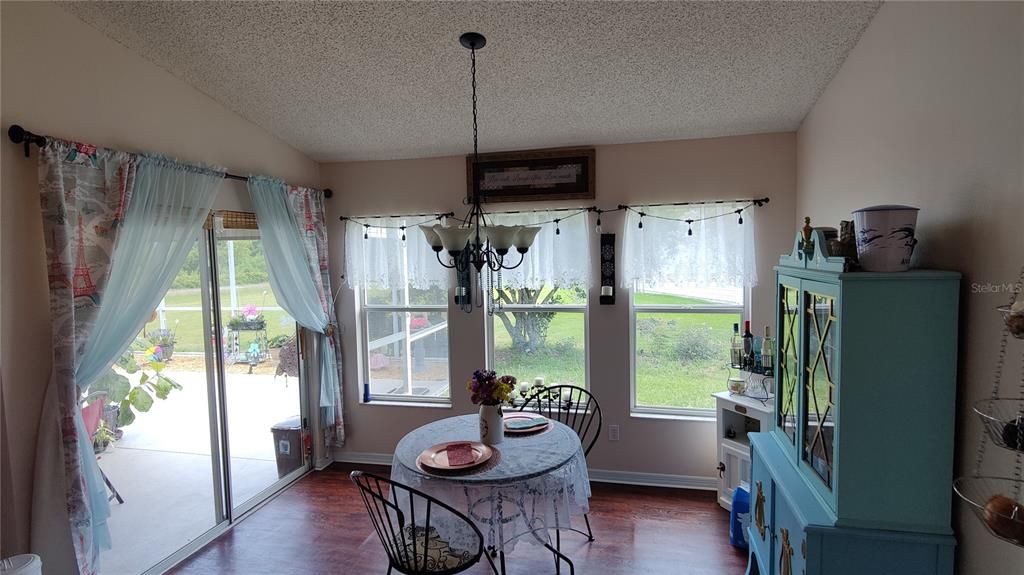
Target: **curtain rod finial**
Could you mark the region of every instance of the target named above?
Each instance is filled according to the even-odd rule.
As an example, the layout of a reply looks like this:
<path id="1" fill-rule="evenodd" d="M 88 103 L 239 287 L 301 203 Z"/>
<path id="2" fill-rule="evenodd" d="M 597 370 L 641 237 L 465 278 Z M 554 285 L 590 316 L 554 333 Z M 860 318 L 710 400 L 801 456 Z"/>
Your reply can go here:
<path id="1" fill-rule="evenodd" d="M 331 198 L 333 195 L 333 191 L 329 188 L 325 188 L 323 191 L 325 199 L 326 198 Z"/>

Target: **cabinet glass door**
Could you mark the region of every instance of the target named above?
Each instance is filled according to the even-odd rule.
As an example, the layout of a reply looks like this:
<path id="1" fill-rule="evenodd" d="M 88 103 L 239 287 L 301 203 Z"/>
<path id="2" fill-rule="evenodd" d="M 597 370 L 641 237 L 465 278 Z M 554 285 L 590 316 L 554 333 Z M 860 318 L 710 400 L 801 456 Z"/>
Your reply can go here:
<path id="1" fill-rule="evenodd" d="M 803 409 L 803 458 L 830 490 L 833 480 L 834 446 L 835 382 L 834 378 L 837 353 L 835 338 L 837 323 L 835 312 L 835 297 L 807 291 L 804 295 L 805 313 L 804 322 L 807 345 Z"/>
<path id="2" fill-rule="evenodd" d="M 777 426 L 793 445 L 796 446 L 797 416 L 797 398 L 796 391 L 798 387 L 799 375 L 798 353 L 799 345 L 799 289 L 780 282 L 778 291 L 779 301 L 777 368 L 778 375 L 777 404 Z"/>

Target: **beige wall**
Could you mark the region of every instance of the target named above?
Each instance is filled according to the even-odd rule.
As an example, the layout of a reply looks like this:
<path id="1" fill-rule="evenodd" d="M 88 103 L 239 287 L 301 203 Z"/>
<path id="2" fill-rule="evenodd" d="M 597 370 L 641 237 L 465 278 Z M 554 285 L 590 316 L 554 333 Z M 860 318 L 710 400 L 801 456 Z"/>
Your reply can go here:
<path id="1" fill-rule="evenodd" d="M 1000 321 L 993 308 L 1009 300 L 1009 293 L 986 293 L 972 287 L 1013 282 L 1024 262 L 1024 241 L 1021 234 L 1024 197 L 1024 4 L 891 3 L 884 5 L 798 132 L 799 187 L 796 216 L 808 215 L 821 224 L 849 218 L 850 210 L 873 204 L 903 203 L 921 207 L 919 223 L 920 265 L 960 270 L 964 273 L 958 446 L 961 473 L 971 470 L 981 426 L 970 414 L 969 403 L 989 394 L 1000 335 Z M 966 507 L 957 502 L 960 573 L 969 574 L 1021 572 L 1024 551 L 990 537 Z M 1016 395 L 1020 372 L 1021 342 L 1012 341 L 1006 392 Z M 994 461 L 997 474 L 1013 476 L 1012 462 L 1005 458 Z M 990 455 L 1000 455 L 998 448 L 989 448 Z"/>
<path id="2" fill-rule="evenodd" d="M 791 133 L 596 147 L 596 200 L 574 204 L 616 207 L 619 203 L 664 202 L 771 196 L 771 203 L 758 211 L 759 273 L 760 287 L 754 290 L 752 302 L 754 325 L 763 325 L 773 316 L 773 281 L 771 269 L 779 254 L 789 249 L 795 229 L 795 136 Z M 628 297 L 620 290 L 614 306 L 600 306 L 595 302 L 589 307 L 590 385 L 602 404 L 606 424 L 621 425 L 621 441 L 613 444 L 603 435 L 590 457 L 591 467 L 596 469 L 706 478 L 714 476 L 717 463 L 713 421 L 637 418 L 629 416 Z M 323 183 L 338 193 L 328 205 L 334 278 L 343 274 L 344 226 L 336 216 L 445 211 L 465 212 L 465 162 L 460 156 L 430 159 L 322 164 Z M 484 314 L 479 310 L 470 315 L 450 310 L 451 368 L 455 391 L 452 408 L 402 407 L 361 404 L 355 333 L 358 328 L 352 292 L 344 289 L 336 307 L 344 335 L 347 435 L 348 443 L 338 457 L 391 453 L 398 440 L 412 428 L 442 416 L 473 411 L 466 393 L 460 393 L 462 381 L 484 362 Z M 621 241 L 621 214 L 606 214 L 602 222 L 605 231 L 616 231 Z M 493 209 L 513 209 L 512 205 L 500 204 Z"/>
<path id="3" fill-rule="evenodd" d="M 319 185 L 319 166 L 289 146 L 51 4 L 2 2 L 0 6 L 2 25 L 2 93 L 0 119 L 4 133 L 12 122 L 34 131 L 124 150 L 151 150 L 190 161 L 218 164 L 238 174 L 257 173 L 283 178 L 296 184 Z M 36 151 L 26 160 L 18 147 L 6 141 L 0 144 L 2 167 L 2 275 L 0 307 L 3 311 L 0 347 L 3 389 L 2 491 L 2 555 L 27 550 L 36 438 L 44 387 L 49 375 L 49 325 L 44 250 L 36 187 Z M 241 185 L 226 182 L 223 203 L 231 205 Z"/>

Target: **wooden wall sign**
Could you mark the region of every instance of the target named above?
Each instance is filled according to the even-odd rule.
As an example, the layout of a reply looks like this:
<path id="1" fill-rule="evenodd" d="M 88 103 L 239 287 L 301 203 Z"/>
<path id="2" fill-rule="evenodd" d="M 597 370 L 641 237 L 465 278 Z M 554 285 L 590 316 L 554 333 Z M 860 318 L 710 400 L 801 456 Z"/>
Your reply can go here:
<path id="1" fill-rule="evenodd" d="M 479 196 L 481 202 L 508 202 L 583 199 L 595 199 L 595 152 L 593 148 L 558 148 L 481 154 L 475 164 L 471 155 L 467 157 L 467 188 L 470 201 Z"/>

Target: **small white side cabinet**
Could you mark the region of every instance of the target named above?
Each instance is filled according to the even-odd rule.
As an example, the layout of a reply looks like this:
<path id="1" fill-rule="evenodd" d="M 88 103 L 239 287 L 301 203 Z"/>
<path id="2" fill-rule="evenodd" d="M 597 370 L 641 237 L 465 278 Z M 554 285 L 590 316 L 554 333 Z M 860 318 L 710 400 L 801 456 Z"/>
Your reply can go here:
<path id="1" fill-rule="evenodd" d="M 716 401 L 716 435 L 718 443 L 718 500 L 720 505 L 727 510 L 731 509 L 733 490 L 742 483 L 750 483 L 751 469 L 750 444 L 747 434 L 767 430 L 774 407 L 773 400 L 765 402 L 740 395 L 733 395 L 726 391 L 712 394 Z"/>

